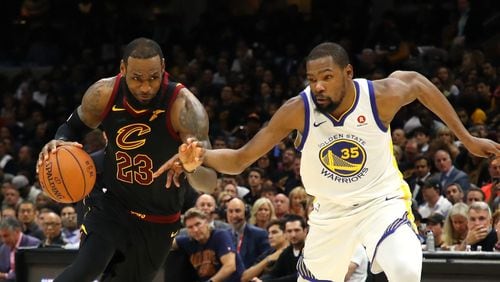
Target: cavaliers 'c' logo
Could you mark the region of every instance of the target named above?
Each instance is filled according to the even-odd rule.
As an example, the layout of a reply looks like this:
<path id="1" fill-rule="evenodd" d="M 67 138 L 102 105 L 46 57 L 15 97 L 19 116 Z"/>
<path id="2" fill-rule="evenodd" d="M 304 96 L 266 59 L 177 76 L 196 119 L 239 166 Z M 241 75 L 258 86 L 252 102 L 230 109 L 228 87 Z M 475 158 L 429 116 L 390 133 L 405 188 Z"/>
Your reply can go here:
<path id="1" fill-rule="evenodd" d="M 146 140 L 143 136 L 151 131 L 151 129 L 148 125 L 140 123 L 135 123 L 123 127 L 118 130 L 116 138 L 116 143 L 121 149 L 126 150 L 130 150 L 138 148 L 145 144 Z"/>
<path id="2" fill-rule="evenodd" d="M 366 161 L 366 153 L 363 147 L 353 140 L 341 139 L 340 140 L 336 140 L 322 148 L 319 154 L 320 160 L 323 165 L 333 173 L 343 177 L 348 177 L 358 174 L 363 168 Z"/>

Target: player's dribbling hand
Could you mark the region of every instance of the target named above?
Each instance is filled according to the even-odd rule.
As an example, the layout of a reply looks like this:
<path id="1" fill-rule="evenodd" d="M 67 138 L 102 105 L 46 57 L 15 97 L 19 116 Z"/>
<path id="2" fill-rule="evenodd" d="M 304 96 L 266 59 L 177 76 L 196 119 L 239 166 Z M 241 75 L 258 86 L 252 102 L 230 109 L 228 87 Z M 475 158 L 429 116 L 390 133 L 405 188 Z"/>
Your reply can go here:
<path id="1" fill-rule="evenodd" d="M 50 141 L 44 146 L 39 154 L 39 155 L 36 167 L 36 173 L 38 173 L 39 167 L 42 165 L 43 161 L 48 159 L 48 154 L 50 153 L 54 153 L 56 152 L 56 148 L 60 146 L 67 145 L 75 146 L 81 148 L 83 148 L 82 144 L 75 142 L 61 140 L 57 140 L 55 139 Z"/>

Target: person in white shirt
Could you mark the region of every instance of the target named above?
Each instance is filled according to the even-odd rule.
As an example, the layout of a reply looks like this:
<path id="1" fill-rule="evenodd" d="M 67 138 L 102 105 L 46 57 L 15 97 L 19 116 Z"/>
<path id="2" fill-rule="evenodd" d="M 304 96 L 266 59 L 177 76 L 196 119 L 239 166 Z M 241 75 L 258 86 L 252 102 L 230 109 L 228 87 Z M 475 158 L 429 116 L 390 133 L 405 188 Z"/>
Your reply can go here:
<path id="1" fill-rule="evenodd" d="M 448 213 L 452 206 L 452 205 L 445 197 L 441 195 L 441 185 L 437 179 L 432 178 L 427 180 L 424 184 L 423 188 L 422 193 L 424 199 L 424 203 L 418 207 L 418 211 L 424 219 L 435 213 L 439 213 L 445 217 Z"/>

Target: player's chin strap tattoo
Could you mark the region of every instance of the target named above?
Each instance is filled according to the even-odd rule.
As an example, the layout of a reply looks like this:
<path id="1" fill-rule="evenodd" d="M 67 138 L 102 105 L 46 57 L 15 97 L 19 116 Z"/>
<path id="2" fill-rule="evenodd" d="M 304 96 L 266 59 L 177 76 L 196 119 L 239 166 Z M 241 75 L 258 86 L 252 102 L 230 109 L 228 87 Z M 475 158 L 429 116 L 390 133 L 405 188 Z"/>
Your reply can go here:
<path id="1" fill-rule="evenodd" d="M 80 118 L 78 114 L 77 109 L 76 108 L 72 114 L 69 117 L 58 129 L 55 135 L 55 139 L 67 141 L 76 141 L 80 142 L 85 137 L 87 133 L 91 132 L 93 129 L 87 126 Z"/>

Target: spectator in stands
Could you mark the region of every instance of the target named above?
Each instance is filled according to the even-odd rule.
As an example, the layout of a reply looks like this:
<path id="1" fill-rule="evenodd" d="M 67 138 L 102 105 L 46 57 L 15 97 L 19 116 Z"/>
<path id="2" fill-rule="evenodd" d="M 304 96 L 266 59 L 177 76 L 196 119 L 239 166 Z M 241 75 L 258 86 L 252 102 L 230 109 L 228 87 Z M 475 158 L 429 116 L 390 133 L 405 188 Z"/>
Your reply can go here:
<path id="1" fill-rule="evenodd" d="M 414 129 L 411 134 L 414 139 L 416 140 L 418 147 L 419 153 L 421 154 L 425 154 L 429 149 L 429 145 L 430 137 L 429 133 L 427 129 L 421 126 Z"/>
<path id="2" fill-rule="evenodd" d="M 4 199 L 2 203 L 2 208 L 7 207 L 12 207 L 13 209 L 17 209 L 17 207 L 23 200 L 20 196 L 20 192 L 11 184 L 10 183 L 7 187 L 3 188 L 4 194 Z"/>
<path id="3" fill-rule="evenodd" d="M 485 201 L 485 196 L 484 192 L 480 189 L 476 187 L 471 187 L 466 193 L 465 197 L 467 206 L 468 205 L 469 207 L 472 203 L 480 201 Z"/>
<path id="4" fill-rule="evenodd" d="M 499 156 L 489 159 L 488 170 L 490 177 L 489 183 L 481 187 L 481 190 L 484 192 L 485 196 L 484 202 L 492 203 L 495 198 L 500 196 L 500 158 Z"/>
<path id="5" fill-rule="evenodd" d="M 270 272 L 257 279 L 252 280 L 252 282 L 259 282 L 266 281 L 264 282 L 281 281 L 297 281 L 297 271 L 296 267 L 298 261 L 301 256 L 305 241 L 308 231 L 308 227 L 304 218 L 296 215 L 288 215 L 285 219 L 285 230 L 286 236 L 290 244 L 288 247 L 283 250 Z"/>
<path id="6" fill-rule="evenodd" d="M 412 192 L 412 199 L 416 201 L 419 206 L 424 202 L 422 194 L 422 189 L 425 182 L 430 177 L 431 173 L 431 162 L 427 157 L 423 156 L 418 156 L 415 160 L 413 165 L 414 169 L 411 177 L 406 180 Z"/>
<path id="7" fill-rule="evenodd" d="M 40 241 L 39 239 L 28 235 L 24 235 L 21 230 L 22 228 L 21 224 L 16 218 L 10 217 L 5 217 L 0 222 L 0 237 L 2 244 L 0 247 L 0 278 L 3 281 L 16 281 L 15 264 L 15 252 L 20 247 L 34 247 L 38 245 Z"/>
<path id="8" fill-rule="evenodd" d="M 251 266 L 255 263 L 255 259 L 270 248 L 266 230 L 255 226 L 247 222 L 248 218 L 250 215 L 249 207 L 239 198 L 234 198 L 228 202 L 226 214 L 227 218 L 227 222 L 231 225 L 232 229 L 233 238 L 236 248 L 237 253 L 241 256 L 245 269 Z"/>
<path id="9" fill-rule="evenodd" d="M 61 218 L 57 213 L 53 212 L 47 212 L 43 217 L 42 224 L 42 228 L 45 238 L 40 244 L 40 247 L 62 247 L 68 243 L 64 241 L 62 234 L 62 222 Z"/>
<path id="10" fill-rule="evenodd" d="M 23 175 L 16 175 L 12 180 L 12 186 L 14 186 L 19 192 L 22 199 L 28 200 L 34 203 L 38 194 L 42 192 L 42 191 L 36 188 L 32 185 L 30 183 L 27 177 Z"/>
<path id="11" fill-rule="evenodd" d="M 449 203 L 455 204 L 460 202 L 464 202 L 464 194 L 463 190 L 460 185 L 461 184 L 455 183 L 453 183 L 447 186 L 446 189 L 446 198 L 451 202 Z"/>
<path id="12" fill-rule="evenodd" d="M 445 220 L 444 226 L 443 237 L 443 245 L 440 247 L 444 250 L 449 250 L 453 251 L 458 249 L 457 248 L 463 241 L 466 238 L 468 230 L 468 213 L 469 207 L 464 203 L 458 203 L 453 205 L 448 215 Z"/>
<path id="13" fill-rule="evenodd" d="M 487 203 L 480 201 L 472 203 L 469 207 L 468 216 L 468 232 L 466 237 L 462 243 L 456 248 L 462 251 L 466 250 L 466 245 L 471 245 L 471 250 L 476 251 L 479 245 L 483 251 L 494 251 L 494 247 L 498 240 L 496 232 L 492 227 L 492 216 L 491 211 Z"/>
<path id="14" fill-rule="evenodd" d="M 434 213 L 428 217 L 423 220 L 424 223 L 426 223 L 426 230 L 425 235 L 428 231 L 432 231 L 432 232 L 434 236 L 435 244 L 436 249 L 441 249 L 441 247 L 444 243 L 443 236 L 443 227 L 445 219 L 446 218 L 442 215 L 438 213 Z"/>
<path id="15" fill-rule="evenodd" d="M 272 203 L 269 199 L 262 197 L 257 200 L 253 205 L 251 209 L 251 213 L 249 223 L 261 228 L 266 229 L 270 222 L 277 219 L 275 212 L 274 207 Z"/>
<path id="16" fill-rule="evenodd" d="M 433 214 L 438 213 L 446 217 L 448 213 L 452 206 L 452 205 L 446 198 L 441 195 L 442 188 L 438 180 L 433 178 L 429 178 L 424 184 L 422 192 L 424 202 L 425 203 L 419 206 L 418 211 L 424 220 Z"/>
<path id="17" fill-rule="evenodd" d="M 407 140 L 406 135 L 403 129 L 401 128 L 395 128 L 392 132 L 391 136 L 393 144 L 393 145 L 397 145 L 401 147 L 402 148 L 404 148 L 405 145 Z"/>
<path id="18" fill-rule="evenodd" d="M 16 218 L 17 218 L 17 213 L 15 209 L 11 207 L 4 207 L 6 208 L 2 208 L 1 213 L 1 218 L 11 217 Z"/>
<path id="19" fill-rule="evenodd" d="M 285 248 L 289 246 L 289 242 L 286 236 L 285 231 L 285 222 L 282 220 L 273 219 L 268 225 L 267 229 L 269 242 L 271 247 L 268 251 L 262 254 L 256 261 L 254 265 L 245 270 L 242 276 L 242 281 L 252 281 L 253 278 L 258 277 L 269 272 L 278 258 Z"/>
<path id="20" fill-rule="evenodd" d="M 437 150 L 433 157 L 435 165 L 439 172 L 432 176 L 440 180 L 441 187 L 446 187 L 452 183 L 459 183 L 466 192 L 469 188 L 469 180 L 468 175 L 464 172 L 456 168 L 455 167 L 452 162 L 450 153 L 445 150 Z M 440 191 L 443 193 L 445 191 Z"/>
<path id="21" fill-rule="evenodd" d="M 290 214 L 294 214 L 307 218 L 307 203 L 308 197 L 304 187 L 300 186 L 296 187 L 290 191 L 289 196 L 289 201 L 290 205 L 289 212 Z"/>
<path id="22" fill-rule="evenodd" d="M 301 155 L 297 154 L 293 162 L 293 167 L 292 172 L 288 178 L 286 180 L 284 186 L 286 196 L 287 195 L 289 195 L 290 191 L 296 187 L 300 186 L 304 186 L 303 185 L 300 173 Z"/>
<path id="23" fill-rule="evenodd" d="M 286 195 L 282 193 L 279 193 L 275 195 L 274 199 L 273 204 L 275 208 L 276 216 L 279 218 L 281 218 L 288 214 L 289 214 L 289 209 L 290 205 L 289 203 L 289 199 Z"/>
<path id="24" fill-rule="evenodd" d="M 259 168 L 255 167 L 251 167 L 248 171 L 247 181 L 250 192 L 246 194 L 243 198 L 246 203 L 252 205 L 253 205 L 255 201 L 261 197 L 261 193 L 263 180 L 263 171 Z"/>
<path id="25" fill-rule="evenodd" d="M 40 240 L 44 240 L 45 238 L 43 231 L 40 227 L 35 221 L 37 214 L 34 203 L 28 200 L 23 200 L 19 205 L 17 211 L 18 219 L 22 225 L 22 231 L 24 234 L 32 236 L 37 238 Z"/>
<path id="26" fill-rule="evenodd" d="M 77 221 L 77 213 L 75 207 L 70 204 L 66 205 L 61 209 L 60 216 L 62 224 L 61 234 L 62 234 L 63 241 L 67 243 L 67 248 L 78 248 L 80 243 L 80 227 Z"/>
<path id="27" fill-rule="evenodd" d="M 188 254 L 190 261 L 197 273 L 198 281 L 218 281 L 239 282 L 244 269 L 244 267 L 240 257 L 237 253 L 231 237 L 230 232 L 222 229 L 212 229 L 208 223 L 208 217 L 204 212 L 192 207 L 184 215 L 184 224 L 188 232 L 188 236 L 179 236 L 175 238 L 173 245 L 174 249 L 179 248 Z"/>

